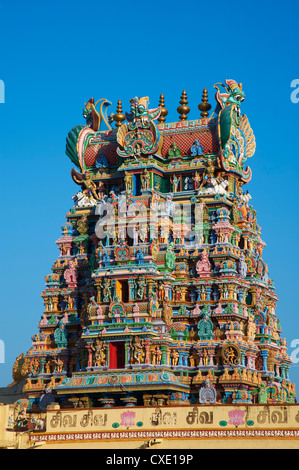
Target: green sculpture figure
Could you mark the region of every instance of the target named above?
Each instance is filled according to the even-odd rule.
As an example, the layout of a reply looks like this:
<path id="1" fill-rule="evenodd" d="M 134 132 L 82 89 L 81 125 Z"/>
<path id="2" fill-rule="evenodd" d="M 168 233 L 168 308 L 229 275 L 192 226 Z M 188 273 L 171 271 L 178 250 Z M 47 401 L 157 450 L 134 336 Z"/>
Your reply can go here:
<path id="1" fill-rule="evenodd" d="M 165 257 L 165 261 L 166 267 L 170 269 L 171 270 L 173 270 L 174 265 L 176 257 L 176 256 L 173 250 L 174 246 L 174 244 L 172 241 L 168 247 L 167 246 L 167 251 Z"/>
<path id="2" fill-rule="evenodd" d="M 258 403 L 261 404 L 267 404 L 267 401 L 268 397 L 266 389 L 266 385 L 262 382 L 259 389 L 258 390 Z"/>
<path id="3" fill-rule="evenodd" d="M 60 348 L 67 347 L 68 343 L 68 333 L 66 328 L 62 321 L 60 321 L 58 328 L 55 330 L 54 335 L 54 340 L 57 347 Z"/>
<path id="4" fill-rule="evenodd" d="M 251 178 L 251 171 L 250 167 L 244 168 L 244 162 L 254 154 L 256 146 L 254 135 L 249 123 L 246 115 L 241 115 L 240 108 L 241 102 L 245 99 L 245 95 L 242 89 L 242 84 L 238 84 L 235 80 L 225 80 L 225 84 L 217 83 L 213 86 L 217 90 L 216 95 L 217 106 L 215 111 L 218 116 L 218 130 L 219 142 L 221 151 L 219 159 L 220 165 L 225 171 L 236 171 L 241 177 L 243 182 L 248 182 Z M 219 85 L 226 91 L 220 92 Z"/>
<path id="5" fill-rule="evenodd" d="M 177 158 L 181 157 L 181 151 L 175 142 L 173 142 L 170 147 L 168 152 L 169 156 L 170 159 Z"/>
<path id="6" fill-rule="evenodd" d="M 213 324 L 208 315 L 204 315 L 202 319 L 198 322 L 198 336 L 199 340 L 212 340 L 214 339 L 213 328 Z"/>

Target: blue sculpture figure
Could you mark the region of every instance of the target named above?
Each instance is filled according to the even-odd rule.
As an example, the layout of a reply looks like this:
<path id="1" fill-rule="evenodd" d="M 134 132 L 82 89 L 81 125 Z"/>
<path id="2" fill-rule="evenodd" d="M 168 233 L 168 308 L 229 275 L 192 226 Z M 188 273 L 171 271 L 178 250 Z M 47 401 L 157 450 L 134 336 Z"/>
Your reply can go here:
<path id="1" fill-rule="evenodd" d="M 102 260 L 105 266 L 105 267 L 110 264 L 110 258 L 108 254 L 109 253 L 105 251 L 103 255 L 103 256 Z"/>
<path id="2" fill-rule="evenodd" d="M 136 259 L 138 263 L 138 264 L 142 264 L 144 259 L 144 255 L 141 249 L 142 248 L 140 248 L 137 253 L 136 255 Z"/>
<path id="3" fill-rule="evenodd" d="M 192 156 L 196 156 L 203 155 L 203 147 L 200 142 L 199 140 L 195 140 L 195 141 L 191 147 L 191 154 Z"/>
<path id="4" fill-rule="evenodd" d="M 100 153 L 100 154 L 97 160 L 96 161 L 96 167 L 99 168 L 107 168 L 108 166 L 108 161 L 106 157 L 103 153 Z"/>

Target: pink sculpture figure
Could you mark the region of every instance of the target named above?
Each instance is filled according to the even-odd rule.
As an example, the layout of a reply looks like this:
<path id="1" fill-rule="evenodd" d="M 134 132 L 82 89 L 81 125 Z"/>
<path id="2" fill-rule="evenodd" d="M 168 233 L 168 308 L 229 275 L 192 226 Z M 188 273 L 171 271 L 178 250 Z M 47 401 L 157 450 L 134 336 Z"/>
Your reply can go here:
<path id="1" fill-rule="evenodd" d="M 214 313 L 219 314 L 217 313 L 222 314 L 223 312 L 223 311 L 222 307 L 220 303 L 218 303 L 218 304 L 214 312 Z"/>
<path id="2" fill-rule="evenodd" d="M 68 287 L 75 288 L 77 287 L 77 279 L 78 277 L 75 265 L 73 261 L 70 261 L 67 269 L 65 270 L 64 275 L 64 279 L 66 280 Z"/>
<path id="3" fill-rule="evenodd" d="M 210 277 L 211 271 L 211 264 L 210 264 L 206 250 L 204 250 L 201 256 L 201 260 L 198 261 L 196 265 L 196 270 L 200 278 L 206 278 Z"/>
<path id="4" fill-rule="evenodd" d="M 194 315 L 200 315 L 201 311 L 199 306 L 197 303 L 192 313 Z"/>
<path id="5" fill-rule="evenodd" d="M 135 303 L 133 307 L 133 317 L 135 322 L 139 322 L 140 318 L 140 311 L 139 307 L 137 303 Z"/>
<path id="6" fill-rule="evenodd" d="M 68 314 L 69 313 L 65 312 L 63 317 L 62 320 L 63 324 L 67 324 L 69 320 L 68 319 Z"/>
<path id="7" fill-rule="evenodd" d="M 114 315 L 115 319 L 116 319 L 116 323 L 120 323 L 121 322 L 121 318 L 119 313 L 118 312 L 117 310 Z"/>
<path id="8" fill-rule="evenodd" d="M 98 324 L 103 324 L 104 317 L 103 315 L 103 311 L 101 306 L 100 305 L 97 309 L 97 316 Z"/>
<path id="9" fill-rule="evenodd" d="M 39 326 L 43 326 L 47 325 L 48 321 L 46 315 L 45 313 L 39 323 Z"/>
<path id="10" fill-rule="evenodd" d="M 239 314 L 237 313 L 239 312 L 237 304 L 234 304 L 233 309 L 232 308 L 233 313 Z"/>

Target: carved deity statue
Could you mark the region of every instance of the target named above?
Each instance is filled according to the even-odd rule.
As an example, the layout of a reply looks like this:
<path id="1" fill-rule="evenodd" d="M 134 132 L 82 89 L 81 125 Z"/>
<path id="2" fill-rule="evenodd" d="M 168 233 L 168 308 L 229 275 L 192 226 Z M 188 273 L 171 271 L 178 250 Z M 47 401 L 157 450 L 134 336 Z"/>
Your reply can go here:
<path id="1" fill-rule="evenodd" d="M 172 323 L 173 310 L 171 306 L 170 307 L 170 302 L 169 300 L 165 300 L 163 303 L 162 315 L 162 319 L 166 324 L 171 325 Z"/>
<path id="2" fill-rule="evenodd" d="M 172 366 L 176 366 L 178 365 L 179 357 L 179 352 L 177 350 L 173 349 L 170 356 L 171 358 L 171 364 Z"/>
<path id="3" fill-rule="evenodd" d="M 142 189 L 145 190 L 149 190 L 150 188 L 150 174 L 146 168 L 141 176 L 141 181 Z"/>
<path id="4" fill-rule="evenodd" d="M 201 277 L 209 277 L 211 272 L 211 265 L 208 258 L 208 254 L 207 254 L 206 250 L 203 250 L 201 257 L 201 260 L 198 261 L 196 265 L 196 270 L 200 278 Z"/>
<path id="5" fill-rule="evenodd" d="M 85 174 L 81 175 L 81 174 L 74 170 L 72 172 L 72 177 L 74 181 L 78 184 L 83 186 L 86 190 L 90 192 L 95 199 L 98 200 L 100 199 L 97 192 L 97 187 L 95 183 L 93 181 L 90 174 L 89 170 L 86 170 Z"/>
<path id="6" fill-rule="evenodd" d="M 162 356 L 162 352 L 159 347 L 156 347 L 153 353 L 152 363 L 155 365 L 159 365 L 161 364 Z"/>
<path id="7" fill-rule="evenodd" d="M 144 297 L 144 295 L 146 287 L 146 282 L 144 278 L 142 277 L 138 279 L 137 284 L 137 295 L 141 301 Z"/>
<path id="8" fill-rule="evenodd" d="M 135 336 L 130 342 L 130 346 L 132 353 L 132 362 L 136 364 L 139 364 L 143 362 L 144 356 L 145 355 L 143 349 L 143 341 L 138 337 L 140 336 Z"/>
<path id="9" fill-rule="evenodd" d="M 111 291 L 111 282 L 108 278 L 104 278 L 103 282 L 102 283 L 103 301 L 104 302 L 110 302 L 112 298 Z"/>
<path id="10" fill-rule="evenodd" d="M 172 178 L 171 176 L 170 182 L 171 180 L 173 192 L 177 192 L 178 190 L 180 179 L 180 178 L 175 176 L 174 174 Z"/>
<path id="11" fill-rule="evenodd" d="M 212 384 L 211 384 L 209 379 L 207 379 L 203 384 L 199 392 L 199 403 L 203 404 L 208 402 L 213 405 L 216 401 L 216 391 Z"/>
<path id="12" fill-rule="evenodd" d="M 216 168 L 215 167 L 212 160 L 209 158 L 208 158 L 205 170 L 204 171 L 202 181 L 200 185 L 200 188 L 205 185 L 205 186 L 210 184 L 211 182 L 211 180 L 214 176 Z"/>
<path id="13" fill-rule="evenodd" d="M 77 229 L 81 236 L 82 235 L 86 235 L 88 232 L 88 223 L 87 216 L 85 215 L 78 220 L 77 225 Z"/>
<path id="14" fill-rule="evenodd" d="M 94 365 L 98 367 L 101 366 L 105 365 L 105 356 L 106 358 L 105 350 L 105 346 L 103 342 L 103 341 L 100 340 L 100 338 L 96 338 L 96 340 L 91 344 L 91 348 L 94 353 Z"/>
<path id="15" fill-rule="evenodd" d="M 130 172 L 125 172 L 125 177 L 124 179 L 126 187 L 126 190 L 128 190 L 132 191 L 133 189 L 133 178 L 132 174 L 128 173 Z"/>
<path id="16" fill-rule="evenodd" d="M 194 188 L 195 190 L 199 190 L 200 188 L 201 177 L 200 177 L 198 172 L 196 172 L 194 177 L 192 178 L 194 182 Z"/>
<path id="17" fill-rule="evenodd" d="M 65 279 L 68 286 L 69 287 L 75 287 L 77 286 L 77 282 L 78 276 L 76 268 L 74 263 L 71 259 L 71 261 L 69 261 L 68 268 L 65 270 L 64 275 L 64 279 Z"/>

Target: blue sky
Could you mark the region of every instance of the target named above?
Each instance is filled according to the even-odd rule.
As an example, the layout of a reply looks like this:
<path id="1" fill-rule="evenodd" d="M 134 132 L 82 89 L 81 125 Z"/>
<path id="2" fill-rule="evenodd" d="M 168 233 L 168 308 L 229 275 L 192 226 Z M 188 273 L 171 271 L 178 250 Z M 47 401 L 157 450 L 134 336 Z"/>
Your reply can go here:
<path id="1" fill-rule="evenodd" d="M 299 103 L 291 102 L 291 81 L 299 79 L 298 60 L 298 2 L 249 1 L 245 2 L 154 0 L 148 3 L 135 1 L 124 2 L 119 0 L 110 3 L 99 1 L 11 1 L 0 0 L 0 78 L 5 84 L 5 103 L 0 103 L 1 221 L 0 295 L 0 337 L 5 343 L 5 364 L 0 363 L 0 387 L 12 382 L 11 370 L 16 357 L 30 348 L 32 335 L 38 331 L 37 324 L 44 308 L 40 294 L 44 287 L 44 279 L 58 255 L 56 243 L 65 214 L 72 205 L 72 196 L 78 190 L 70 178 L 71 163 L 65 155 L 65 137 L 72 127 L 83 122 L 82 111 L 84 103 L 91 97 L 109 99 L 113 103 L 108 111 L 115 112 L 117 100 L 122 99 L 124 111 L 129 109 L 128 100 L 135 96 L 149 96 L 151 107 L 157 106 L 160 94 L 164 93 L 169 122 L 178 120 L 177 108 L 182 90 L 186 88 L 190 109 L 190 119 L 199 117 L 198 106 L 204 86 L 208 89 L 210 101 L 214 107 L 214 83 L 230 78 L 242 83 L 247 98 L 242 105 L 242 112 L 247 114 L 257 140 L 257 152 L 249 162 L 254 176 L 248 186 L 266 247 L 263 254 L 280 299 L 276 312 L 289 346 L 293 340 L 299 338 L 298 309 L 298 188 L 298 127 Z M 291 380 L 295 382 L 299 393 L 299 362 L 291 367 Z"/>

